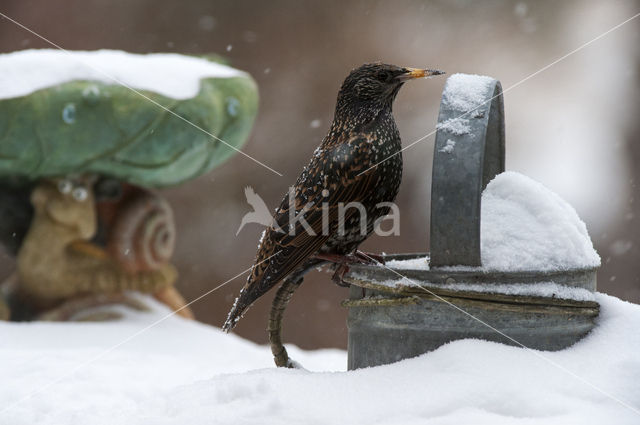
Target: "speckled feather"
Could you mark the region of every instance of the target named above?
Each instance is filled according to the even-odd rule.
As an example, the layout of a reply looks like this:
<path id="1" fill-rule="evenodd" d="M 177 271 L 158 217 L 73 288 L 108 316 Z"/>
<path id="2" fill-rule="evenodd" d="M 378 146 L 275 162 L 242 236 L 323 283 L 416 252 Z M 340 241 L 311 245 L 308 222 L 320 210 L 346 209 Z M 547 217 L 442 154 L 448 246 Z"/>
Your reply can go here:
<path id="1" fill-rule="evenodd" d="M 395 77 L 408 73 L 408 69 L 384 64 L 366 64 L 350 73 L 339 92 L 334 120 L 329 131 L 294 185 L 296 217 L 306 205 L 312 205 L 303 214 L 315 234 L 309 234 L 300 222 L 296 221 L 293 236 L 289 234 L 289 194 L 285 195 L 273 218 L 283 232 L 272 226 L 265 231 L 259 245 L 256 262 L 247 281 L 229 314 L 223 328 L 228 331 L 232 329 L 243 314 L 254 301 L 290 274 L 319 262 L 313 256 L 319 253 L 348 254 L 354 252 L 362 241 L 373 231 L 376 220 L 388 213 L 389 209 L 375 207 L 382 202 L 393 202 L 397 194 L 402 176 L 401 140 L 392 112 L 392 103 L 404 80 L 395 82 Z M 367 212 L 366 235 L 360 233 L 360 215 L 355 208 L 346 209 L 343 233 L 338 232 L 338 204 L 360 202 Z M 322 212 L 323 202 L 329 207 L 328 234 L 322 234 L 323 225 Z M 383 163 L 362 174 L 368 168 L 386 159 Z"/>

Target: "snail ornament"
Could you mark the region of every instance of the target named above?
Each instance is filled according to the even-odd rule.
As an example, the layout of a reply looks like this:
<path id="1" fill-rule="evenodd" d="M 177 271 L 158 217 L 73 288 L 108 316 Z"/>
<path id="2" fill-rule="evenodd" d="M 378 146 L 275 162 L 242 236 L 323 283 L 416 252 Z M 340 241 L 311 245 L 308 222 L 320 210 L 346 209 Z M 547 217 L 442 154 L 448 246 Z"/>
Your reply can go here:
<path id="1" fill-rule="evenodd" d="M 92 241 L 97 232 L 98 224 L 92 180 L 88 178 L 74 179 L 44 179 L 32 190 L 31 199 L 34 210 L 32 223 L 17 254 L 17 271 L 20 283 L 21 298 L 26 298 L 41 311 L 52 308 L 60 308 L 66 301 L 95 294 L 115 294 L 131 290 L 154 294 L 159 300 L 175 309 L 179 309 L 184 317 L 193 317 L 183 299 L 173 286 L 177 277 L 177 270 L 169 262 L 175 243 L 175 227 L 171 210 L 167 202 L 155 193 L 139 189 L 135 190 L 116 211 L 112 227 L 108 229 L 106 249 Z"/>

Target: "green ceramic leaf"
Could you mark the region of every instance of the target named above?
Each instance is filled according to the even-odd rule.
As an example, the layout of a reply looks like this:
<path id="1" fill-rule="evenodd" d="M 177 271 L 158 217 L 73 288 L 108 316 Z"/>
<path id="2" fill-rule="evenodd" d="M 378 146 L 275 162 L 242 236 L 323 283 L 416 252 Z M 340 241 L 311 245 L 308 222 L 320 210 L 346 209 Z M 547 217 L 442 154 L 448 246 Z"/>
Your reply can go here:
<path id="1" fill-rule="evenodd" d="M 147 187 L 174 185 L 201 175 L 228 159 L 236 151 L 127 88 L 93 81 L 74 81 L 36 91 L 26 96 L 0 100 L 0 177 L 15 176 L 33 179 L 46 176 L 57 176 L 81 173 L 96 173 L 111 176 L 120 180 Z M 250 76 L 244 74 L 236 77 L 202 79 L 199 93 L 193 98 L 178 100 L 140 89 L 141 94 L 233 146 L 239 149 L 247 139 L 256 114 L 258 101 L 257 86 Z"/>

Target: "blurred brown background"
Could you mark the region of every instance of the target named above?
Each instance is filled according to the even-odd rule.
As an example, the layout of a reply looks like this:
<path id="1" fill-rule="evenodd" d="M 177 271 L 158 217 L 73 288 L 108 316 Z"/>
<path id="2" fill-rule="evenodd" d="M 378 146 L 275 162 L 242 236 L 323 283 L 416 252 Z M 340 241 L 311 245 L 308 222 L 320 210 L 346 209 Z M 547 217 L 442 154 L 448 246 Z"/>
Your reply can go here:
<path id="1" fill-rule="evenodd" d="M 181 272 L 179 287 L 188 299 L 195 298 L 251 266 L 261 228 L 252 223 L 235 236 L 241 218 L 249 209 L 242 190 L 249 184 L 274 208 L 321 140 L 331 120 L 337 91 L 348 71 L 364 62 L 380 60 L 400 65 L 439 68 L 447 71 L 483 74 L 499 78 L 506 89 L 640 11 L 639 1 L 467 1 L 311 1 L 113 0 L 1 0 L 0 11 L 66 49 L 121 49 L 134 52 L 222 53 L 237 67 L 251 73 L 260 85 L 261 103 L 256 125 L 244 151 L 285 174 L 281 178 L 239 155 L 204 177 L 165 192 L 176 212 L 179 236 L 175 262 Z M 640 17 L 505 93 L 508 168 L 537 179 L 573 204 L 585 222 L 604 263 L 599 274 L 599 291 L 640 303 L 640 204 L 636 200 L 640 194 L 640 124 L 637 118 L 640 111 Z M 348 292 L 330 283 L 329 276 L 314 272 L 307 278 L 287 311 L 284 338 L 305 348 L 346 347 L 346 311 L 338 305 Z M 398 201 L 401 211 L 401 237 L 373 237 L 363 246 L 367 251 L 406 252 L 429 250 L 428 222 L 433 135 L 405 152 L 405 175 Z M 444 78 L 414 82 L 404 87 L 395 104 L 395 115 L 405 145 L 434 130 Z M 242 276 L 192 305 L 199 320 L 219 326 L 246 277 Z M 7 20 L 0 18 L 0 52 L 52 46 Z M 267 314 L 272 294 L 266 295 L 249 312 L 236 329 L 240 335 L 265 343 Z M 12 259 L 4 257 L 2 274 L 12 272 Z"/>

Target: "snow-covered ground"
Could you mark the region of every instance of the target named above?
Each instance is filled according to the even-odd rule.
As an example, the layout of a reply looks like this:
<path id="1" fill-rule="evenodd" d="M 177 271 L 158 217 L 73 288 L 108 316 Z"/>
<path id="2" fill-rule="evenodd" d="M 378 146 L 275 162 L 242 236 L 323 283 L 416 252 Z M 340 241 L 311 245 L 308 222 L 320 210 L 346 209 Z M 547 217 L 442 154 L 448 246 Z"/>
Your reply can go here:
<path id="1" fill-rule="evenodd" d="M 386 366 L 346 372 L 346 353 L 335 349 L 307 352 L 290 347 L 291 356 L 312 371 L 276 369 L 272 364 L 269 349 L 223 333 L 217 328 L 172 317 L 140 332 L 163 317 L 167 310 L 154 303 L 155 313 L 127 313 L 125 320 L 107 323 L 0 323 L 0 424 L 110 424 L 262 424 L 581 424 L 639 424 L 640 416 L 640 307 L 603 294 L 596 294 L 602 308 L 598 326 L 585 340 L 562 352 L 537 352 L 476 340 L 457 341 L 425 355 Z M 108 352 L 104 351 L 138 333 L 135 337 Z M 620 400 L 626 407 L 598 390 Z"/>

